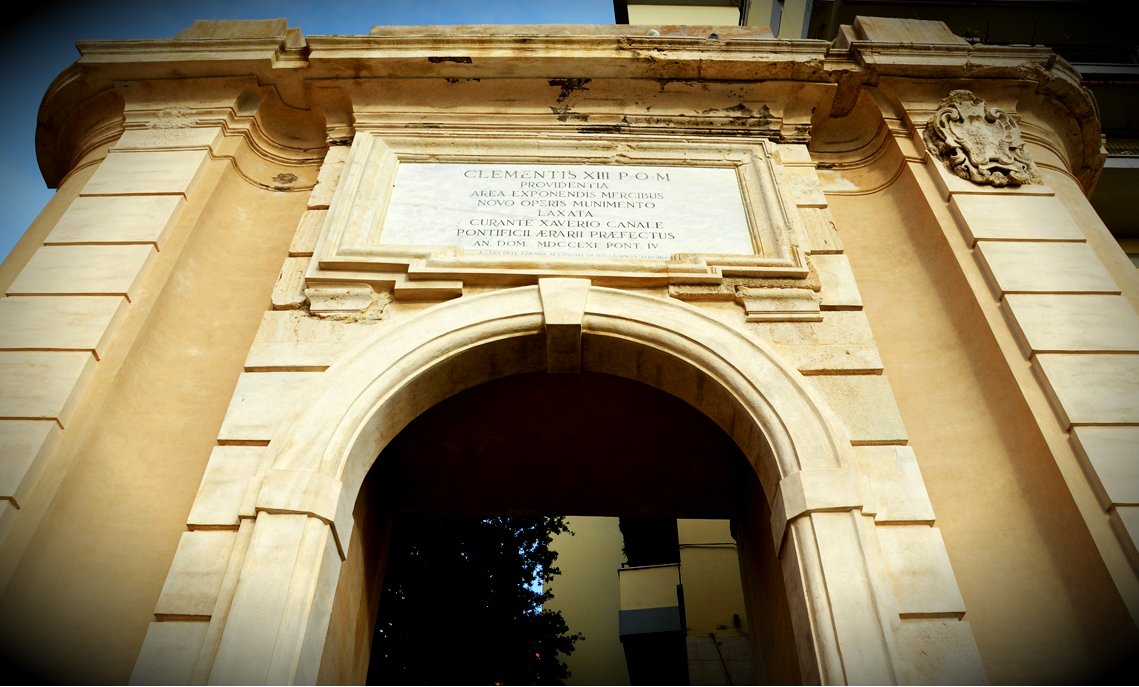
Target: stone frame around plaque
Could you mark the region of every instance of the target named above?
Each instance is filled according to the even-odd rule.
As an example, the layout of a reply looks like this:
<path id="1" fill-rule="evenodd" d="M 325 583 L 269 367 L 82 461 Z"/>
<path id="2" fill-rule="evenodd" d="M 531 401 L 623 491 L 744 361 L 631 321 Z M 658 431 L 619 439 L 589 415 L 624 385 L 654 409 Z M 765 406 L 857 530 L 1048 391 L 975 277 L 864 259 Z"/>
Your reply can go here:
<path id="1" fill-rule="evenodd" d="M 810 272 L 801 250 L 804 233 L 793 199 L 779 185 L 777 148 L 766 139 L 750 140 L 720 137 L 694 140 L 663 136 L 611 136 L 512 132 L 369 130 L 357 132 L 324 221 L 314 255 L 304 278 L 309 289 L 347 284 L 367 284 L 376 290 L 391 290 L 397 299 L 440 299 L 460 296 L 464 285 L 521 285 L 549 276 L 589 278 L 598 286 L 659 286 L 671 284 L 720 284 L 725 277 L 805 279 Z M 734 168 L 755 254 L 677 253 L 668 260 L 523 256 L 468 253 L 458 246 L 380 244 L 380 235 L 400 163 L 436 163 L 622 165 Z"/>

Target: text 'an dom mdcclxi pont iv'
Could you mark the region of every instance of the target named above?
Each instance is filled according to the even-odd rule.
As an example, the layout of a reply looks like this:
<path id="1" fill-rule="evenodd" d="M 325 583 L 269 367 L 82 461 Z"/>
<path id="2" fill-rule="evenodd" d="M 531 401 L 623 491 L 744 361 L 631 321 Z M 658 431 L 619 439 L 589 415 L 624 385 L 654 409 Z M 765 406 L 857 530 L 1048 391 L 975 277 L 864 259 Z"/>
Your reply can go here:
<path id="1" fill-rule="evenodd" d="M 728 168 L 702 168 L 593 165 L 403 163 L 398 168 L 380 242 L 389 245 L 458 245 L 470 253 L 555 257 L 669 259 L 674 253 L 755 254 L 736 172 Z"/>

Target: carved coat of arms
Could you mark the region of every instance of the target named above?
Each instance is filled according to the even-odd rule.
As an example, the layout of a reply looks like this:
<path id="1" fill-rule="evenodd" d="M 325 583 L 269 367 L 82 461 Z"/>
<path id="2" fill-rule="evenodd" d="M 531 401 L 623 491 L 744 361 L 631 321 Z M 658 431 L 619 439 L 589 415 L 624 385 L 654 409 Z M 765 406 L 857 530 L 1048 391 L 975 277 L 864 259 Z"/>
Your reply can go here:
<path id="1" fill-rule="evenodd" d="M 954 175 L 978 183 L 999 187 L 1043 183 L 1021 137 L 1019 127 L 1004 110 L 987 106 L 985 102 L 968 90 L 954 90 L 940 102 L 937 110 L 925 129 L 924 140 L 930 152 L 939 158 Z"/>

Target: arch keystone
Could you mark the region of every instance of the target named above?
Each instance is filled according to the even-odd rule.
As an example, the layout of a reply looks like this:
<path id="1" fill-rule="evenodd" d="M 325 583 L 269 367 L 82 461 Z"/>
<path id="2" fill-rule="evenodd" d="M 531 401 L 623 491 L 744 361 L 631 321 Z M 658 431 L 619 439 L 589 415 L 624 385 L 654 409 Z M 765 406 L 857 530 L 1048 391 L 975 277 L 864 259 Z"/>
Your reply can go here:
<path id="1" fill-rule="evenodd" d="M 557 278 L 547 278 L 538 280 L 539 290 L 543 309 L 547 348 L 547 365 L 549 373 L 577 373 L 581 371 L 581 339 L 582 325 L 591 283 L 589 279 Z"/>

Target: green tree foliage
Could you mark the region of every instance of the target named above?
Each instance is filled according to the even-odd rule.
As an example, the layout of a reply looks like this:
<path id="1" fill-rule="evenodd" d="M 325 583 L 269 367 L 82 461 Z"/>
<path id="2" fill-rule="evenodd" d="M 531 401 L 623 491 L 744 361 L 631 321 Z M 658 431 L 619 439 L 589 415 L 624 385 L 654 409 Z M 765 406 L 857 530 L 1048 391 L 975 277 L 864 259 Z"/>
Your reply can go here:
<path id="1" fill-rule="evenodd" d="M 557 684 L 570 675 L 558 655 L 569 655 L 583 635 L 570 633 L 560 613 L 542 609 L 552 594 L 541 587 L 560 571 L 553 565 L 558 554 L 549 548 L 554 534 L 568 531 L 563 517 L 506 517 L 484 518 L 407 516 L 397 520 L 392 536 L 374 639 L 368 679 L 369 684 Z"/>

